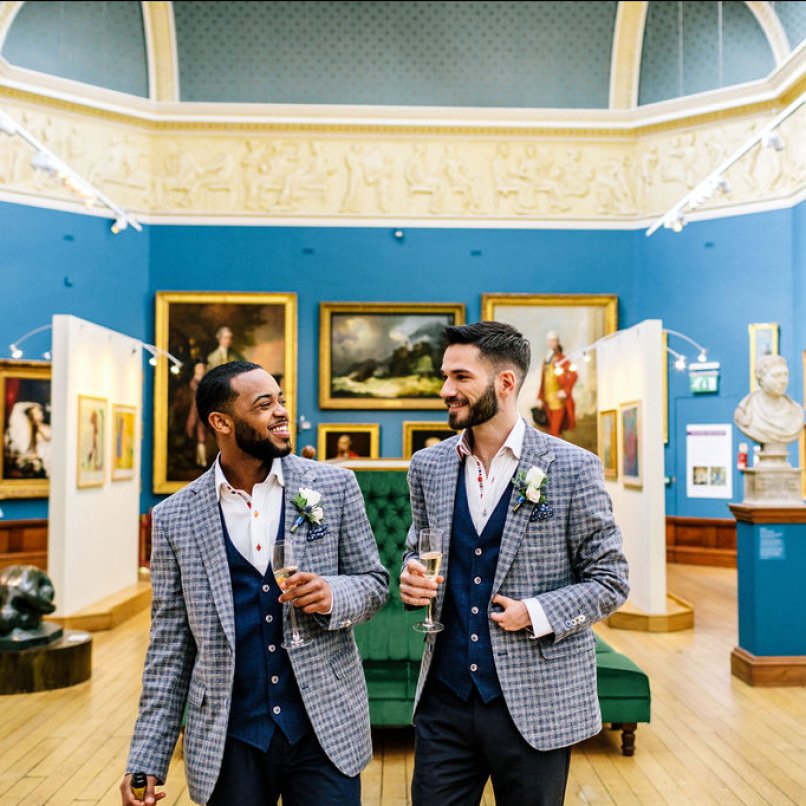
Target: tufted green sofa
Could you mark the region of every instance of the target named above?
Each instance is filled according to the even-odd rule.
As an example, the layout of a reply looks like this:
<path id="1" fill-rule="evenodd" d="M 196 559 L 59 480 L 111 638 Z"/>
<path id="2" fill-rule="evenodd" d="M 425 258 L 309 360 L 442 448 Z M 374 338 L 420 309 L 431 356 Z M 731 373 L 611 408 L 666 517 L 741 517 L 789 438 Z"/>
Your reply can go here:
<path id="1" fill-rule="evenodd" d="M 354 467 L 364 497 L 369 520 L 373 528 L 381 559 L 391 574 L 389 601 L 371 622 L 355 626 L 355 635 L 363 661 L 369 694 L 371 723 L 375 726 L 402 726 L 411 724 L 412 707 L 424 644 L 423 636 L 412 628 L 422 617 L 421 611 L 405 611 L 400 599 L 398 580 L 407 531 L 411 520 L 406 470 L 364 470 Z M 622 751 L 626 756 L 634 753 L 636 724 L 648 721 L 650 717 L 650 694 L 648 677 L 628 657 L 615 651 L 597 636 L 596 650 L 599 697 L 603 721 L 622 731 Z"/>

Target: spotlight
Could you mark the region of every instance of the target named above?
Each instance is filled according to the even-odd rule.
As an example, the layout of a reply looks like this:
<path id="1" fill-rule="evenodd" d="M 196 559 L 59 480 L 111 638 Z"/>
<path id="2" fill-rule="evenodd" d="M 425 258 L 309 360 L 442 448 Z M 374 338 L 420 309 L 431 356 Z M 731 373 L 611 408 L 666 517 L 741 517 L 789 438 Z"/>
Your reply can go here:
<path id="1" fill-rule="evenodd" d="M 572 372 L 576 372 L 577 370 L 577 365 L 573 363 L 572 362 L 569 366 L 569 370 Z"/>
<path id="2" fill-rule="evenodd" d="M 674 232 L 678 234 L 682 231 L 686 224 L 686 220 L 682 213 L 678 212 L 674 218 L 671 223 L 671 228 Z"/>
<path id="3" fill-rule="evenodd" d="M 716 182 L 717 188 L 721 191 L 722 195 L 727 195 L 731 193 L 732 189 L 731 185 L 728 179 L 723 176 L 719 176 Z"/>
<path id="4" fill-rule="evenodd" d="M 54 158 L 42 151 L 37 151 L 31 161 L 31 167 L 38 170 L 41 170 L 50 175 L 57 175 L 59 172 L 61 167 L 57 161 Z"/>
<path id="5" fill-rule="evenodd" d="M 771 148 L 778 152 L 783 150 L 785 148 L 785 144 L 779 132 L 777 131 L 769 131 L 762 137 L 761 142 L 762 146 L 766 148 Z"/>
<path id="6" fill-rule="evenodd" d="M 158 363 L 158 360 L 156 355 L 152 355 L 150 359 L 149 358 L 149 363 L 152 367 L 156 367 Z"/>
<path id="7" fill-rule="evenodd" d="M 128 228 L 128 222 L 125 218 L 121 217 L 116 219 L 114 223 L 111 228 L 112 233 L 116 235 Z"/>
<path id="8" fill-rule="evenodd" d="M 698 361 L 701 363 L 705 363 L 707 360 L 707 352 L 703 349 L 698 356 Z"/>
<path id="9" fill-rule="evenodd" d="M 11 353 L 12 358 L 17 359 L 22 358 L 24 352 L 15 345 L 17 344 L 11 344 L 9 349 Z"/>
<path id="10" fill-rule="evenodd" d="M 555 375 L 560 376 L 564 374 L 564 370 L 562 366 L 558 365 L 554 367 L 554 371 Z"/>
<path id="11" fill-rule="evenodd" d="M 590 363 L 591 359 L 592 360 L 590 355 L 587 351 L 583 355 L 583 359 L 585 363 Z"/>
<path id="12" fill-rule="evenodd" d="M 42 356 L 44 360 L 49 361 L 52 359 L 52 355 L 50 351 L 45 351 Z"/>
<path id="13" fill-rule="evenodd" d="M 674 365 L 677 370 L 682 371 L 686 370 L 686 360 L 685 356 L 680 355 L 676 360 Z"/>
<path id="14" fill-rule="evenodd" d="M 170 372 L 174 375 L 179 375 L 180 371 L 180 366 L 176 364 L 172 364 L 170 368 Z"/>

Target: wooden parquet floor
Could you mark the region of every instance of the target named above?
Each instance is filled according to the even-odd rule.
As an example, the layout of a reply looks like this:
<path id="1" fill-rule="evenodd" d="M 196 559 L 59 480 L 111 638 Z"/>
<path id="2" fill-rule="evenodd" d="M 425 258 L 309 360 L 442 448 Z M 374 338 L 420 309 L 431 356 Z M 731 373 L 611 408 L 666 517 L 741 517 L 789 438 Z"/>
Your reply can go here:
<path id="1" fill-rule="evenodd" d="M 615 649 L 625 652 L 650 675 L 653 698 L 652 724 L 638 727 L 636 756 L 627 759 L 619 753 L 619 734 L 607 730 L 574 749 L 566 804 L 753 804 L 806 804 L 806 688 L 753 689 L 731 676 L 729 656 L 737 637 L 735 570 L 673 565 L 669 567 L 669 589 L 696 605 L 696 629 L 670 634 L 639 633 L 596 627 Z M 143 612 L 110 632 L 95 634 L 92 680 L 75 687 L 46 693 L 0 697 L 0 805 L 119 804 L 117 788 L 137 707 L 142 662 L 148 639 L 148 614 Z M 412 767 L 412 731 L 388 730 L 375 733 L 375 759 L 362 778 L 366 806 L 405 806 Z M 163 806 L 184 806 L 191 803 L 186 791 L 181 759 L 176 755 L 170 773 Z M 484 804 L 495 803 L 489 786 Z"/>

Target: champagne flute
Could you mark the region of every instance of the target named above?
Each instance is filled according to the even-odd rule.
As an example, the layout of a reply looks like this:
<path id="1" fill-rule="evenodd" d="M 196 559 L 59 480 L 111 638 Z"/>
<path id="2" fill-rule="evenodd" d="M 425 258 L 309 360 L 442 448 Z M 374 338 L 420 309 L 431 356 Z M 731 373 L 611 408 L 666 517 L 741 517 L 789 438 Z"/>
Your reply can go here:
<path id="1" fill-rule="evenodd" d="M 419 561 L 425 566 L 427 578 L 433 580 L 439 575 L 443 557 L 443 531 L 436 529 L 422 529 L 419 535 Z M 426 633 L 438 633 L 444 629 L 444 624 L 433 620 L 433 606 L 434 600 L 430 599 L 427 608 L 427 614 L 425 620 L 414 625 L 416 631 Z"/>
<path id="2" fill-rule="evenodd" d="M 274 545 L 272 556 L 272 564 L 273 574 L 279 588 L 284 591 L 282 582 L 290 577 L 298 571 L 298 566 L 295 562 L 293 544 L 293 540 L 277 540 Z M 289 612 L 292 631 L 291 641 L 284 640 L 281 646 L 287 650 L 301 647 L 309 643 L 301 637 L 298 629 L 296 608 L 289 602 Z"/>

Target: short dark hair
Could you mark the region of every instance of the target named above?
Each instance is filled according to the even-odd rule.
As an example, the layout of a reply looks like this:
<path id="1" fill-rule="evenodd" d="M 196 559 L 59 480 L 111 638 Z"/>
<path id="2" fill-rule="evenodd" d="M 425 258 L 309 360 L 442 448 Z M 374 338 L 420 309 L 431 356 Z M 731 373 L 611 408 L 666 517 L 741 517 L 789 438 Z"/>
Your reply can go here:
<path id="1" fill-rule="evenodd" d="M 497 369 L 506 366 L 515 368 L 519 389 L 531 365 L 531 349 L 529 341 L 514 327 L 506 323 L 494 321 L 481 321 L 472 324 L 447 326 L 444 331 L 445 346 L 460 344 L 470 344 L 476 346 L 484 357 Z"/>
<path id="2" fill-rule="evenodd" d="M 217 366 L 205 374 L 199 383 L 196 393 L 196 405 L 199 417 L 212 433 L 212 427 L 209 422 L 209 415 L 215 411 L 228 412 L 230 406 L 237 397 L 231 386 L 231 380 L 239 375 L 258 369 L 263 369 L 260 365 L 246 361 L 234 361 Z"/>

